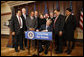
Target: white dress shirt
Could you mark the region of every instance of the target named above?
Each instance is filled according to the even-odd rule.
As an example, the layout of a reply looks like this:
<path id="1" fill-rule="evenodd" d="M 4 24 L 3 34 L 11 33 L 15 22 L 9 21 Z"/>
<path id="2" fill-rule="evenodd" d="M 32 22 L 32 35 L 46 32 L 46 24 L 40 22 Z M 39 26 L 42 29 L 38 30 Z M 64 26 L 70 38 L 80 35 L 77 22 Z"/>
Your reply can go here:
<path id="1" fill-rule="evenodd" d="M 20 29 L 21 28 L 23 28 L 23 22 L 21 17 L 20 16 L 21 23 Z M 19 17 L 18 15 L 16 15 L 18 19 L 19 24 L 20 24 Z"/>
<path id="2" fill-rule="evenodd" d="M 50 27 L 46 25 L 46 29 L 48 32 L 48 27 Z"/>
<path id="3" fill-rule="evenodd" d="M 37 19 L 37 16 L 34 17 Z"/>
<path id="4" fill-rule="evenodd" d="M 29 17 L 33 20 L 35 18 L 32 16 Z"/>
<path id="5" fill-rule="evenodd" d="M 26 21 L 26 14 L 23 14 L 23 16 L 25 19 Z"/>
<path id="6" fill-rule="evenodd" d="M 65 22 L 66 22 L 69 16 L 70 15 L 68 15 L 65 20 Z"/>

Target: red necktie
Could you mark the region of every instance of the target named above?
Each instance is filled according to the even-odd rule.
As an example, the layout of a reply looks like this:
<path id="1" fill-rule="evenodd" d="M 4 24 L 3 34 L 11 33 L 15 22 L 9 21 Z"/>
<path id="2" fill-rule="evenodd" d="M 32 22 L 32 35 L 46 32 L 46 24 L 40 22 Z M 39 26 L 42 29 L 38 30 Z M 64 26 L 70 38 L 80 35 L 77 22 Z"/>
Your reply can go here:
<path id="1" fill-rule="evenodd" d="M 57 19 L 57 16 L 54 22 L 54 26 L 53 26 L 55 29 L 55 24 Z"/>
<path id="2" fill-rule="evenodd" d="M 21 20 L 19 16 L 19 23 L 21 27 Z"/>

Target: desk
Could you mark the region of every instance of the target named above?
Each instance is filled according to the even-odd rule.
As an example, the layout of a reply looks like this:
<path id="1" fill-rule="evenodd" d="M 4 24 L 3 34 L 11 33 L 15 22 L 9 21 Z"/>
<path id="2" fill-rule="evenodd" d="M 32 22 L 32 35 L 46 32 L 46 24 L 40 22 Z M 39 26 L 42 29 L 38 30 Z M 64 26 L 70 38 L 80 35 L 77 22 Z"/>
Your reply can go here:
<path id="1" fill-rule="evenodd" d="M 52 57 L 52 32 L 40 32 L 30 31 L 26 31 L 25 34 L 25 38 L 27 38 L 28 40 L 27 39 L 28 43 L 28 54 L 30 54 L 29 41 L 30 40 L 28 39 L 33 40 L 37 39 L 37 54 L 39 57 L 39 40 L 43 40 L 50 41 L 50 43 L 51 55 Z"/>

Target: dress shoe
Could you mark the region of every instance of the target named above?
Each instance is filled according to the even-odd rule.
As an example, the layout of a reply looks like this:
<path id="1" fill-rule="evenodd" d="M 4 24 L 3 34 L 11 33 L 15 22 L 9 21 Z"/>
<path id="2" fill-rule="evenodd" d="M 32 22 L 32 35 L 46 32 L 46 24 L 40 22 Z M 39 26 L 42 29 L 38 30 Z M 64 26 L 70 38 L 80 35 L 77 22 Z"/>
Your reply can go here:
<path id="1" fill-rule="evenodd" d="M 64 52 L 61 51 L 56 51 L 56 54 L 60 54 Z"/>
<path id="2" fill-rule="evenodd" d="M 19 52 L 19 50 L 16 50 L 16 52 Z"/>
<path id="3" fill-rule="evenodd" d="M 21 50 L 25 50 L 23 47 Z"/>
<path id="4" fill-rule="evenodd" d="M 71 54 L 71 51 L 67 51 L 67 54 Z"/>
<path id="5" fill-rule="evenodd" d="M 48 53 L 48 49 L 47 51 L 46 49 L 44 53 L 47 54 Z"/>
<path id="6" fill-rule="evenodd" d="M 39 49 L 39 53 L 41 53 L 43 50 L 44 49 Z"/>

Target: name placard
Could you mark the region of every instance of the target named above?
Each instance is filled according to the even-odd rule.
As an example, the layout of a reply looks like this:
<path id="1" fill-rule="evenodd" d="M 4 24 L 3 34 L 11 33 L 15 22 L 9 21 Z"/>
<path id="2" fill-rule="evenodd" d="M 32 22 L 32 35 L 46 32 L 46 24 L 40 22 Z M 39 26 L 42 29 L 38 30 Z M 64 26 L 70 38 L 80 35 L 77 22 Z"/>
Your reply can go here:
<path id="1" fill-rule="evenodd" d="M 25 38 L 35 40 L 33 39 L 44 40 L 50 40 L 51 42 L 52 38 L 52 32 L 40 32 L 30 31 L 26 31 L 25 34 Z"/>

